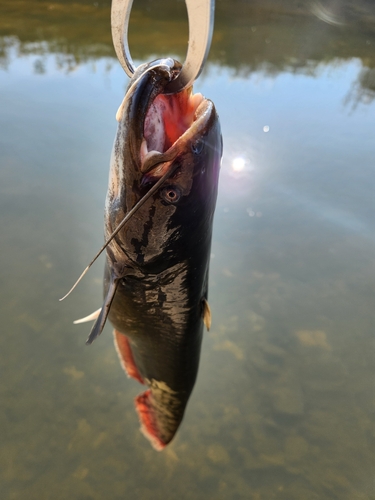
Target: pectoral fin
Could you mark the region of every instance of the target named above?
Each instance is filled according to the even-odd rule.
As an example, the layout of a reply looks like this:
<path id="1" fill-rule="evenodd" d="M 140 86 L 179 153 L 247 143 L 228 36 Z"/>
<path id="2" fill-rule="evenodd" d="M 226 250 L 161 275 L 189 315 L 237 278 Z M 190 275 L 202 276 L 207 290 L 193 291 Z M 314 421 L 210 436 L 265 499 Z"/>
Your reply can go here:
<path id="1" fill-rule="evenodd" d="M 119 280 L 113 276 L 111 276 L 108 291 L 104 301 L 104 303 L 98 316 L 94 324 L 87 340 L 85 344 L 90 344 L 94 341 L 96 337 L 100 335 L 105 325 L 106 320 L 108 316 L 113 299 L 115 295 Z"/>
<path id="2" fill-rule="evenodd" d="M 97 319 L 101 311 L 101 308 L 98 309 L 91 314 L 85 317 L 74 321 L 73 324 L 79 324 L 91 321 Z"/>
<path id="3" fill-rule="evenodd" d="M 204 297 L 202 300 L 202 315 L 203 321 L 208 331 L 211 327 L 211 312 L 210 307 L 206 299 Z"/>

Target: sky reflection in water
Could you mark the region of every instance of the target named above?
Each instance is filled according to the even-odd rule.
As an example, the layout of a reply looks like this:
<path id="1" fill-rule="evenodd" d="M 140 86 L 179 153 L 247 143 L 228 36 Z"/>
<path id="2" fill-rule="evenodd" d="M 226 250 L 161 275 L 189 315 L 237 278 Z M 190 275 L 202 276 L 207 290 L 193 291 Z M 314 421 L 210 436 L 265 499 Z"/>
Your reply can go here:
<path id="1" fill-rule="evenodd" d="M 102 264 L 95 266 L 76 291 L 63 305 L 58 302 L 101 244 L 103 208 L 110 151 L 116 127 L 115 113 L 122 99 L 126 81 L 123 72 L 113 59 L 104 58 L 76 66 L 75 71 L 61 72 L 60 55 L 18 55 L 15 48 L 7 69 L 0 73 L 1 114 L 0 119 L 0 194 L 2 229 L 1 268 L 2 272 L 1 305 L 3 321 L 0 352 L 2 369 L 0 473 L 4 499 L 137 498 L 288 499 L 372 499 L 373 492 L 374 439 L 372 397 L 373 393 L 374 187 L 374 103 L 358 101 L 358 83 L 366 68 L 359 59 L 337 60 L 315 65 L 312 71 L 254 71 L 242 76 L 237 70 L 210 64 L 195 87 L 214 101 L 220 115 L 225 145 L 212 251 L 210 302 L 213 313 L 213 329 L 205 335 L 198 381 L 181 428 L 171 447 L 161 455 L 154 452 L 139 432 L 132 400 L 142 387 L 124 377 L 116 358 L 109 327 L 90 349 L 84 345 L 88 328 L 72 326 L 72 321 L 98 308 L 101 301 Z"/>

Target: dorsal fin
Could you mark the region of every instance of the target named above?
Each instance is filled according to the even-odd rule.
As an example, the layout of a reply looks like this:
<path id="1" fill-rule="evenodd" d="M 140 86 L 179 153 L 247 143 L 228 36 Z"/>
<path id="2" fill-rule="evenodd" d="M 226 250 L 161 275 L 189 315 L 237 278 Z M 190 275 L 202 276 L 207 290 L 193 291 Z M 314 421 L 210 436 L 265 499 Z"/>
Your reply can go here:
<path id="1" fill-rule="evenodd" d="M 204 297 L 202 300 L 202 315 L 203 321 L 208 331 L 211 327 L 211 312 L 210 307 L 207 300 Z"/>

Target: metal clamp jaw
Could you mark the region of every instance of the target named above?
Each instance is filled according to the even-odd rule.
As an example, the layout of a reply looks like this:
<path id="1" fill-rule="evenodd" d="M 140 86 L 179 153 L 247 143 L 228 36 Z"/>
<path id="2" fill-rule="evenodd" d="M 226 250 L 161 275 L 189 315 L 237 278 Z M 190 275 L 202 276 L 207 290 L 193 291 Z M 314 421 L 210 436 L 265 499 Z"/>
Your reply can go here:
<path id="1" fill-rule="evenodd" d="M 181 71 L 177 78 L 171 82 L 166 89 L 167 93 L 176 93 L 189 86 L 191 86 L 200 73 L 206 60 L 209 50 L 212 38 L 214 19 L 214 0 L 185 0 L 187 9 L 189 26 L 189 39 L 187 55 Z M 136 68 L 130 54 L 128 42 L 128 31 L 129 21 L 133 0 L 112 0 L 111 15 L 111 23 L 113 43 L 119 61 L 127 75 L 131 78 L 134 73 Z"/>

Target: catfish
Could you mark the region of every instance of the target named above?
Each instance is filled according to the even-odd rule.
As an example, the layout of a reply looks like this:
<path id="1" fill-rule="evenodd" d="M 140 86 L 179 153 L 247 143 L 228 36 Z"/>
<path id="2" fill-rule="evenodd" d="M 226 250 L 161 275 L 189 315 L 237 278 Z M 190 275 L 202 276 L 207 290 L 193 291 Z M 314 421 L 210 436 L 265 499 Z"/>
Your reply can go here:
<path id="1" fill-rule="evenodd" d="M 167 85 L 176 78 L 181 70 L 181 64 L 168 57 L 144 64 L 137 68 L 130 82 L 123 101 L 117 113 L 118 127 L 111 158 L 108 190 L 105 205 L 105 220 L 106 260 L 104 278 L 104 302 L 102 308 L 78 322 L 96 319 L 87 341 L 89 345 L 102 331 L 107 317 L 114 327 L 114 341 L 120 361 L 128 376 L 147 386 L 147 390 L 134 399 L 141 424 L 141 430 L 157 450 L 163 449 L 173 438 L 181 422 L 198 373 L 203 327 L 210 328 L 211 314 L 207 299 L 212 232 L 222 152 L 222 138 L 218 116 L 213 103 L 200 93 L 194 94 L 191 87 L 174 94 L 167 94 Z"/>

